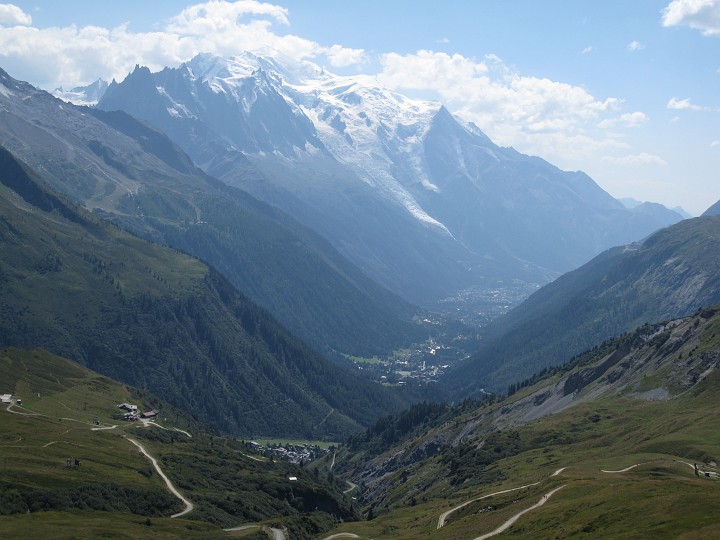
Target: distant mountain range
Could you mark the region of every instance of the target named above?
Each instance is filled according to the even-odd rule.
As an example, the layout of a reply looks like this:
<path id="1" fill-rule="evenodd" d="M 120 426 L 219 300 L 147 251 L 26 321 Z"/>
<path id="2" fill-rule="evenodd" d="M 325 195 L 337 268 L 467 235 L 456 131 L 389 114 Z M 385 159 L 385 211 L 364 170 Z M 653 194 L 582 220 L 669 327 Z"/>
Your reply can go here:
<path id="1" fill-rule="evenodd" d="M 677 206 L 669 209 L 657 203 L 647 202 L 640 201 L 632 198 L 620 198 L 619 201 L 628 208 L 636 208 L 642 205 L 646 205 L 652 207 L 660 206 L 666 210 L 677 213 L 677 214 L 681 215 L 683 219 L 688 219 L 694 217 L 682 208 L 683 207 Z M 662 208 L 657 210 L 662 211 Z"/>
<path id="2" fill-rule="evenodd" d="M 412 320 L 420 311 L 372 281 L 340 254 L 327 241 L 282 212 L 212 178 L 195 167 L 187 156 L 163 134 L 123 113 L 76 107 L 61 101 L 0 71 L 0 143 L 30 166 L 55 189 L 120 226 L 153 241 L 164 243 L 203 259 L 225 276 L 233 285 L 276 316 L 292 332 L 325 354 L 368 356 L 382 354 L 427 338 L 429 331 Z"/>
<path id="3" fill-rule="evenodd" d="M 464 122 L 437 103 L 413 100 L 380 87 L 372 77 L 338 77 L 310 64 L 295 65 L 248 54 L 227 58 L 203 54 L 178 67 L 154 73 L 139 65 L 122 83 L 112 82 L 96 106 L 104 110 L 120 109 L 145 120 L 167 133 L 205 171 L 283 210 L 320 233 L 370 277 L 409 300 L 426 306 L 464 289 L 493 286 L 515 280 L 542 284 L 580 265 L 607 248 L 643 238 L 659 228 L 681 220 L 681 215 L 654 204 L 627 209 L 581 172 L 565 172 L 540 159 L 496 146 L 475 125 Z"/>
<path id="4" fill-rule="evenodd" d="M 480 351 L 450 374 L 448 385 L 457 396 L 475 393 L 483 386 L 499 391 L 548 367 L 565 364 L 574 356 L 612 337 L 647 323 L 690 315 L 701 307 L 720 303 L 720 216 L 707 216 L 684 221 L 659 231 L 642 242 L 610 249 L 576 270 L 543 287 L 506 315 L 495 320 L 488 326 Z"/>

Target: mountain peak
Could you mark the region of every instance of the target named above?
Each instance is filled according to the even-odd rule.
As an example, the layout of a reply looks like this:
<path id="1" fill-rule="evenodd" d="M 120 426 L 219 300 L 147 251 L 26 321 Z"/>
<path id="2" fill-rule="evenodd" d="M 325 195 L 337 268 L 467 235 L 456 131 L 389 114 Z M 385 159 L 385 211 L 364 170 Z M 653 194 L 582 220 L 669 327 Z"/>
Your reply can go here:
<path id="1" fill-rule="evenodd" d="M 89 85 L 81 86 L 77 86 L 69 90 L 65 90 L 61 87 L 57 88 L 51 93 L 56 97 L 64 101 L 79 105 L 92 106 L 97 104 L 102 97 L 109 86 L 106 80 L 99 78 Z"/>
<path id="2" fill-rule="evenodd" d="M 711 216 L 720 215 L 720 200 L 714 204 L 705 211 L 702 215 L 705 216 Z"/>

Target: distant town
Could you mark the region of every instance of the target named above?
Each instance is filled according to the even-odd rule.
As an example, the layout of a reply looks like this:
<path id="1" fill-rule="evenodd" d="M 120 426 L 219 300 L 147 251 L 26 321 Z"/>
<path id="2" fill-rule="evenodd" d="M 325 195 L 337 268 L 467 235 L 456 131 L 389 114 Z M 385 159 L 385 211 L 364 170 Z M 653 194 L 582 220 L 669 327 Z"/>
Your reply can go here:
<path id="1" fill-rule="evenodd" d="M 323 457 L 332 451 L 335 447 L 323 448 L 318 445 L 310 443 L 269 443 L 264 445 L 255 441 L 250 441 L 245 443 L 248 450 L 257 455 L 262 456 L 268 459 L 285 461 L 300 465 L 317 459 Z"/>

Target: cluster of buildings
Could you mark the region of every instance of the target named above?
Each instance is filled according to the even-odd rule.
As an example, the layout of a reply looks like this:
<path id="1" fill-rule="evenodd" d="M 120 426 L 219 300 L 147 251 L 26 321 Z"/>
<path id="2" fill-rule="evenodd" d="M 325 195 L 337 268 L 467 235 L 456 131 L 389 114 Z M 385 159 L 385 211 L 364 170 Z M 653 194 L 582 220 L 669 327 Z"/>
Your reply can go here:
<path id="1" fill-rule="evenodd" d="M 272 443 L 265 446 L 253 441 L 246 443 L 247 447 L 255 453 L 270 458 L 290 462 L 296 464 L 306 463 L 326 455 L 329 451 L 313 444 L 282 444 Z"/>
<path id="2" fill-rule="evenodd" d="M 0 403 L 7 404 L 12 404 L 13 402 L 12 394 L 0 394 Z M 23 404 L 22 403 L 22 399 L 16 397 L 15 402 L 19 405 Z"/>
<path id="3" fill-rule="evenodd" d="M 365 376 L 386 385 L 399 385 L 412 384 L 425 385 L 437 382 L 446 372 L 454 362 L 467 356 L 467 354 L 454 345 L 443 345 L 431 339 L 421 346 L 397 353 L 389 359 L 378 359 L 373 362 L 357 362 L 357 369 L 364 371 Z"/>
<path id="4" fill-rule="evenodd" d="M 153 409 L 145 412 L 139 412 L 137 405 L 127 403 L 117 404 L 117 408 L 125 411 L 125 412 L 113 414 L 111 418 L 127 421 L 135 421 L 139 419 L 150 419 L 154 418 L 159 414 L 158 411 Z"/>

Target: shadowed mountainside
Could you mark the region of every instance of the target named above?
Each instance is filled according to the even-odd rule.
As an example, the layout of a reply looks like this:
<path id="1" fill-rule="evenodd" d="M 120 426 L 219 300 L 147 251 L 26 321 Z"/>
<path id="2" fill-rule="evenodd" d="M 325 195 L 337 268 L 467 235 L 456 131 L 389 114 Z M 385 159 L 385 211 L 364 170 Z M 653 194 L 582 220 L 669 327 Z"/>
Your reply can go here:
<path id="1" fill-rule="evenodd" d="M 237 292 L 224 277 L 194 258 L 135 237 L 77 207 L 51 191 L 8 152 L 0 148 L 0 298 L 0 346 L 40 347 L 74 359 L 113 378 L 150 390 L 226 432 L 240 435 L 267 434 L 338 438 L 356 430 L 390 408 L 399 408 L 404 401 L 398 394 L 357 377 L 327 360 L 292 336 L 265 311 Z"/>

